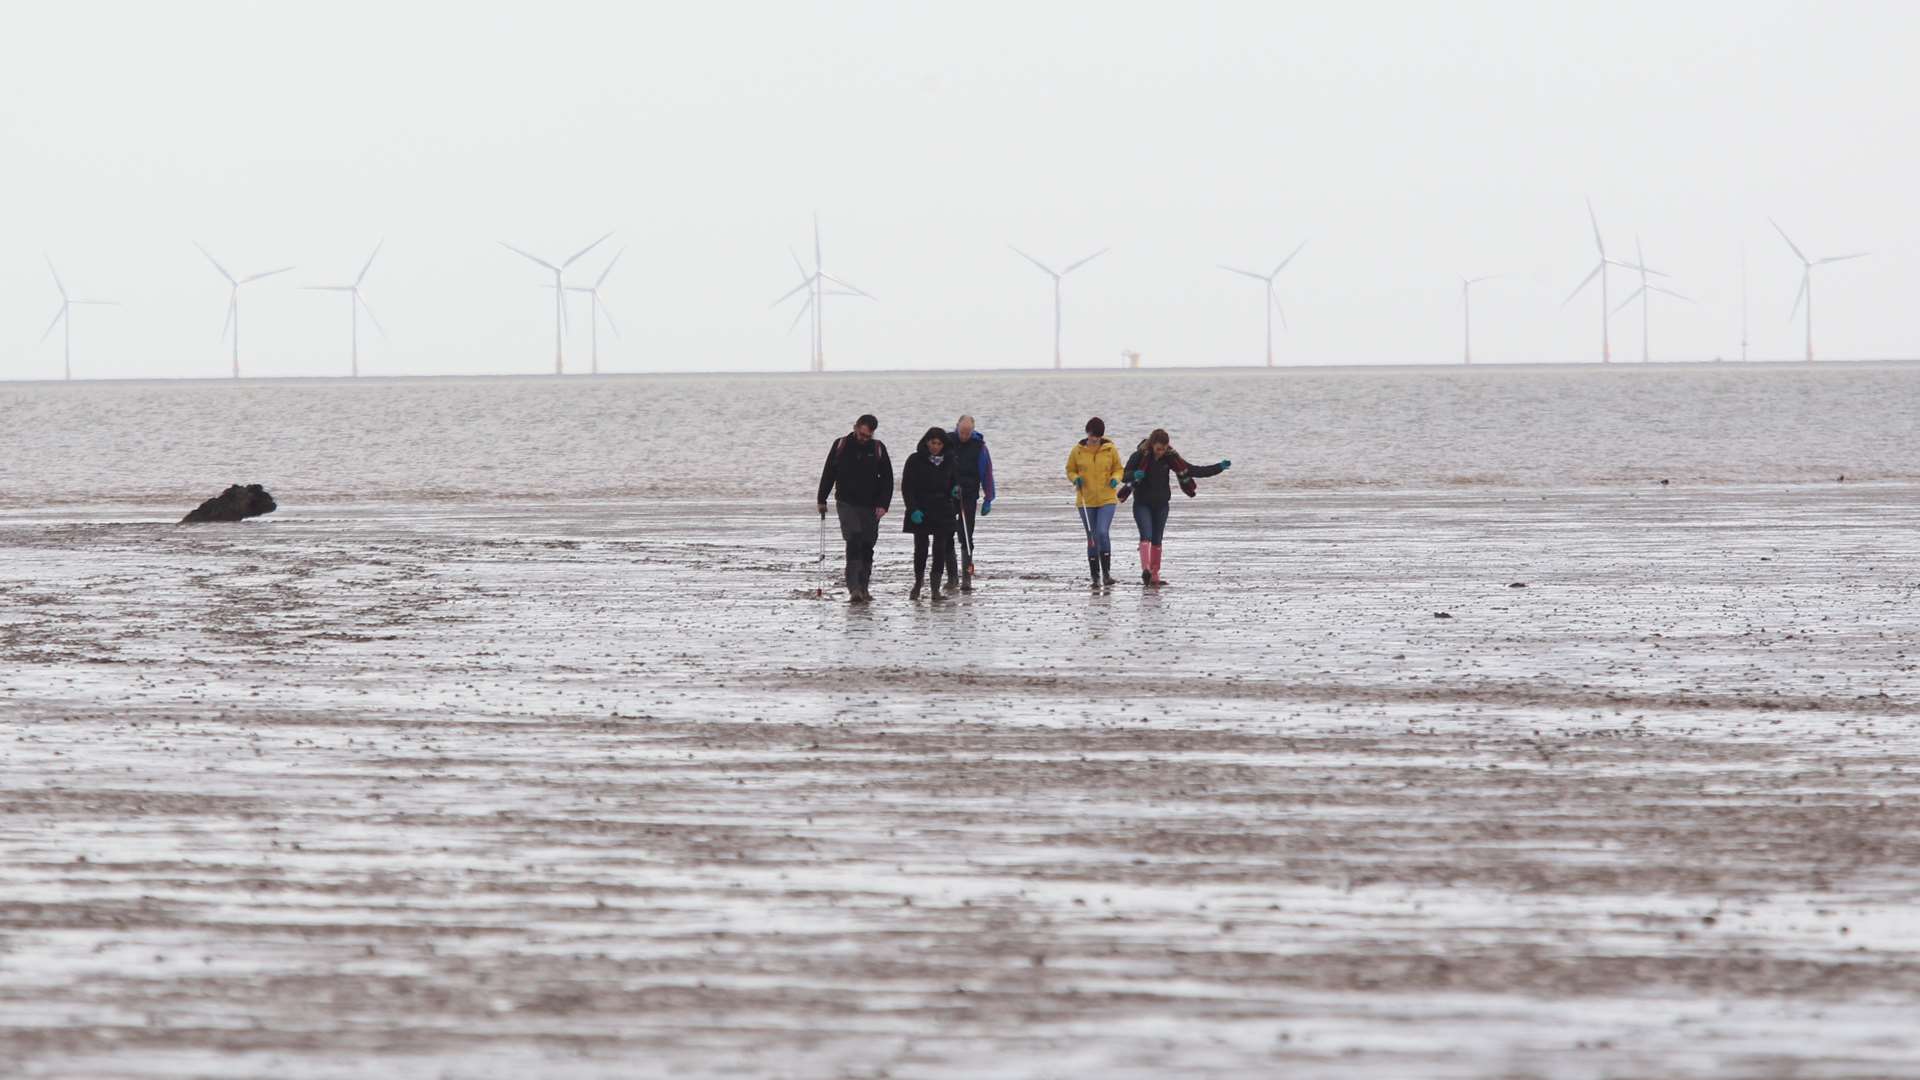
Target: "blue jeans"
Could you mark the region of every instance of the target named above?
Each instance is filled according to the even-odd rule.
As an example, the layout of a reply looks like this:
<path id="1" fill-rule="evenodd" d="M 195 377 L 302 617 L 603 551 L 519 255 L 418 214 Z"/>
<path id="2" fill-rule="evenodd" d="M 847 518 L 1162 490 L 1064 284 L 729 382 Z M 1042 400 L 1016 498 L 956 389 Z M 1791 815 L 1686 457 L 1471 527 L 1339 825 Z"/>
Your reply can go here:
<path id="1" fill-rule="evenodd" d="M 1111 554 L 1110 527 L 1117 508 L 1116 503 L 1095 507 L 1084 507 L 1079 509 L 1083 525 L 1088 531 L 1088 556 Z"/>
<path id="2" fill-rule="evenodd" d="M 1170 503 L 1155 505 L 1136 500 L 1133 506 L 1133 516 L 1140 535 L 1141 542 L 1159 545 L 1163 542 L 1170 509 Z"/>

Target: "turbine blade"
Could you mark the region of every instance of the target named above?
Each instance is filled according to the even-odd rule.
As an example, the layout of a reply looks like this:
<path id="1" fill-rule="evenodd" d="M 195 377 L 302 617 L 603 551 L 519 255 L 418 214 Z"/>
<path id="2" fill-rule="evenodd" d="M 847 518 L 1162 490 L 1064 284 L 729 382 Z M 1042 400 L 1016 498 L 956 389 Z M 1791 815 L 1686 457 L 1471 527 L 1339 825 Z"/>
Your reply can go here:
<path id="1" fill-rule="evenodd" d="M 352 284 L 356 287 L 361 284 L 384 245 L 384 238 L 378 243 Z"/>
<path id="2" fill-rule="evenodd" d="M 302 287 L 303 291 L 318 291 L 351 292 L 355 290 L 355 286 L 347 285 L 325 285 L 323 286 L 306 286 Z"/>
<path id="3" fill-rule="evenodd" d="M 1803 270 L 1803 274 L 1799 288 L 1796 293 L 1793 306 L 1790 312 L 1788 321 L 1792 322 L 1797 315 L 1803 300 L 1809 288 L 1810 276 L 1810 270 Z"/>
<path id="4" fill-rule="evenodd" d="M 1598 264 L 1567 297 L 1563 302 L 1563 307 L 1580 294 L 1605 268 L 1608 263 L 1604 260 Z"/>
<path id="5" fill-rule="evenodd" d="M 812 277 L 799 258 L 796 252 L 789 246 L 789 253 L 799 274 L 803 280 L 810 281 Z"/>
<path id="6" fill-rule="evenodd" d="M 295 268 L 291 266 L 287 266 L 255 274 L 242 280 L 237 283 L 239 285 L 244 285 L 272 276 L 290 271 Z"/>
<path id="7" fill-rule="evenodd" d="M 812 213 L 813 234 L 814 238 L 815 272 L 819 272 L 823 265 L 821 235 L 819 216 L 817 210 Z"/>
<path id="8" fill-rule="evenodd" d="M 1775 221 L 1769 217 L 1769 221 L 1801 261 L 1806 265 L 1811 262 L 1786 233 L 1782 227 Z"/>
<path id="9" fill-rule="evenodd" d="M 1268 297 L 1280 319 L 1283 331 L 1288 331 L 1289 329 L 1283 308 L 1278 299 L 1277 294 L 1270 285 L 1268 291 Z"/>
<path id="10" fill-rule="evenodd" d="M 356 290 L 354 294 L 354 301 L 367 315 L 383 339 L 387 338 L 387 333 L 370 306 Z"/>
<path id="11" fill-rule="evenodd" d="M 64 301 L 63 304 L 58 308 L 54 317 L 37 343 L 43 345 L 54 329 L 66 315 L 68 308 Z"/>
<path id="12" fill-rule="evenodd" d="M 1056 278 L 1062 276 L 1047 265 L 1013 245 L 1009 244 L 1010 249 L 1046 273 Z"/>
<path id="13" fill-rule="evenodd" d="M 1661 286 L 1652 284 L 1645 287 L 1652 291 L 1677 299 L 1690 303 L 1695 302 L 1692 298 Z"/>
<path id="14" fill-rule="evenodd" d="M 1864 257 L 1870 254 L 1870 252 L 1858 252 L 1843 255 L 1827 257 L 1815 261 L 1814 265 L 1822 265 Z"/>
<path id="15" fill-rule="evenodd" d="M 504 242 L 498 242 L 508 250 L 520 255 L 551 271 L 558 272 L 561 268 L 527 252 Z"/>
<path id="16" fill-rule="evenodd" d="M 622 336 L 608 306 L 595 294 L 594 301 L 595 308 L 606 320 L 617 340 Z"/>
<path id="17" fill-rule="evenodd" d="M 1593 233 L 1599 253 L 1604 260 L 1606 256 L 1604 242 L 1597 221 L 1597 216 L 1594 211 L 1590 198 L 1585 202 L 1588 210 Z"/>
<path id="18" fill-rule="evenodd" d="M 221 276 L 232 284 L 237 284 L 232 275 L 202 246 L 194 241 L 194 245 L 213 266 Z"/>
<path id="19" fill-rule="evenodd" d="M 1631 304 L 1634 300 L 1639 299 L 1642 295 L 1648 291 L 1648 287 L 1644 286 L 1637 289 L 1625 299 L 1615 306 L 1609 314 L 1617 314 Z"/>
<path id="20" fill-rule="evenodd" d="M 604 283 L 614 267 L 619 261 L 624 254 L 626 248 L 623 247 L 609 262 L 595 281 L 594 288 L 597 289 L 600 285 Z"/>
<path id="21" fill-rule="evenodd" d="M 870 299 L 876 299 L 872 295 L 849 283 L 825 273 L 821 272 L 819 276 L 826 281 L 830 281 L 862 297 Z"/>
<path id="22" fill-rule="evenodd" d="M 1307 246 L 1307 241 L 1303 240 L 1275 269 L 1273 276 L 1277 277 L 1282 270 Z"/>
<path id="23" fill-rule="evenodd" d="M 562 263 L 562 270 L 589 252 L 614 234 L 614 230 L 610 230 L 593 242 L 572 255 Z"/>
<path id="24" fill-rule="evenodd" d="M 70 300 L 69 303 L 78 305 L 99 306 L 123 306 L 120 302 L 112 300 L 82 299 Z"/>
<path id="25" fill-rule="evenodd" d="M 234 318 L 237 305 L 237 293 L 230 293 L 230 299 L 220 336 L 221 340 L 225 341 Z"/>
<path id="26" fill-rule="evenodd" d="M 813 298 L 810 294 L 808 298 L 799 310 L 793 320 L 790 324 L 787 333 L 790 335 L 803 319 L 812 309 L 814 302 Z"/>
<path id="27" fill-rule="evenodd" d="M 769 306 L 776 307 L 803 291 L 811 288 L 816 280 L 812 275 L 798 285 L 782 295 Z"/>
<path id="28" fill-rule="evenodd" d="M 1060 271 L 1060 276 L 1064 277 L 1079 268 L 1091 262 L 1111 250 L 1103 247 L 1103 249 L 1067 266 Z"/>
<path id="29" fill-rule="evenodd" d="M 43 256 L 46 260 L 56 285 L 56 287 L 63 299 L 67 299 L 68 294 L 60 277 L 49 256 Z"/>
<path id="30" fill-rule="evenodd" d="M 1217 267 L 1228 272 L 1247 277 L 1256 280 L 1270 283 L 1270 278 L 1253 272 L 1222 264 L 1217 264 Z"/>

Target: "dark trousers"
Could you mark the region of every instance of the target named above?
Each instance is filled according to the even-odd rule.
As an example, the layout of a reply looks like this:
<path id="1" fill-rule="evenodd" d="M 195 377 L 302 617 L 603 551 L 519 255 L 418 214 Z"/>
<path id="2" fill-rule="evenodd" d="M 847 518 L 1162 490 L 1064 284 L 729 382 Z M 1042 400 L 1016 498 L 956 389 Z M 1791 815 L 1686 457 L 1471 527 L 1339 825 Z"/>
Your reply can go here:
<path id="1" fill-rule="evenodd" d="M 921 532 L 914 535 L 914 564 L 916 581 L 924 580 L 926 566 L 931 552 L 933 581 L 939 583 L 944 569 L 950 580 L 957 577 L 955 553 L 955 532 L 949 528 L 942 531 L 930 533 Z"/>
<path id="2" fill-rule="evenodd" d="M 848 583 L 864 585 L 870 573 L 879 527 L 879 518 L 875 507 L 835 502 L 841 532 L 845 542 Z"/>

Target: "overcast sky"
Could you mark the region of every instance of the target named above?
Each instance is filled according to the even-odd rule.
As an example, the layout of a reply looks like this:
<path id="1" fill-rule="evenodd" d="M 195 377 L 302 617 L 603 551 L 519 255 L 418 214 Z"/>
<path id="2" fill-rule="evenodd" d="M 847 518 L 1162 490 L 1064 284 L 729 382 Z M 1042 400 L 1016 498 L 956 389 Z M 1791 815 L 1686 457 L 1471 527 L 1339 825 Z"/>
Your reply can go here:
<path id="1" fill-rule="evenodd" d="M 1282 363 L 1458 362 L 1461 274 L 1512 273 L 1475 291 L 1476 359 L 1494 363 L 1593 360 L 1598 351 L 1599 297 L 1560 303 L 1596 258 L 1582 200 L 1591 195 L 1612 251 L 1629 258 L 1635 237 L 1690 303 L 1654 307 L 1655 358 L 1738 356 L 1741 245 L 1749 251 L 1753 355 L 1797 356 L 1801 331 L 1786 318 L 1800 271 L 1765 219 L 1776 216 L 1811 255 L 1873 251 L 1818 276 L 1816 348 L 1825 357 L 1919 355 L 1920 5 L 1905 3 L 1218 3 L 640 4 L 623 3 L 8 4 L 0 25 L 0 378 L 59 377 L 59 335 L 35 345 L 58 301 L 40 256 L 51 253 L 74 294 L 119 299 L 126 306 L 75 312 L 76 376 L 222 376 L 226 286 L 191 246 L 199 239 L 237 274 L 297 265 L 244 293 L 243 367 L 257 376 L 345 373 L 346 301 L 297 286 L 347 281 L 383 237 L 365 292 L 391 337 L 364 337 L 363 370 L 397 374 L 543 372 L 552 366 L 552 309 L 537 268 L 496 246 L 501 239 L 556 258 L 615 228 L 615 238 L 579 264 L 586 279 L 624 247 L 605 293 L 625 337 L 601 339 L 603 370 L 805 370 L 808 336 L 768 304 L 796 280 L 786 249 L 809 244 L 809 213 L 821 213 L 828 270 L 879 297 L 833 302 L 826 321 L 832 368 L 1036 367 L 1051 363 L 1051 284 L 1006 245 L 1060 264 L 1112 246 L 1066 284 L 1067 364 L 1112 367 L 1129 347 L 1154 366 L 1261 362 L 1261 286 L 1215 269 L 1222 261 L 1265 270 L 1308 240 L 1279 287 L 1292 330 L 1276 337 Z M 1639 359 L 1638 308 L 1615 318 L 1615 360 Z M 569 369 L 586 369 L 586 307 L 576 306 Z"/>

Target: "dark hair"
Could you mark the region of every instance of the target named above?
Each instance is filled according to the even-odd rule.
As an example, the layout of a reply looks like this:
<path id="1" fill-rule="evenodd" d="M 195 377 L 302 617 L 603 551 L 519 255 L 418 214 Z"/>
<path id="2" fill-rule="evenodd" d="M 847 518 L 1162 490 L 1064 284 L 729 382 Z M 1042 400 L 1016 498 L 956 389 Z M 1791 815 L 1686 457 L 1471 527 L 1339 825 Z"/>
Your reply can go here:
<path id="1" fill-rule="evenodd" d="M 855 428 L 865 426 L 877 431 L 879 424 L 878 419 L 871 414 L 862 414 L 855 422 Z"/>
<path id="2" fill-rule="evenodd" d="M 1087 421 L 1085 428 L 1087 434 L 1098 437 L 1104 436 L 1105 428 L 1104 421 L 1100 418 L 1096 416 Z"/>
<path id="3" fill-rule="evenodd" d="M 945 429 L 935 425 L 927 430 L 919 442 L 917 449 L 925 453 L 930 442 L 937 439 L 945 446 L 950 440 Z"/>
<path id="4" fill-rule="evenodd" d="M 1147 445 L 1150 446 L 1158 444 L 1163 444 L 1170 445 L 1170 437 L 1165 429 L 1156 428 L 1149 435 L 1147 439 Z"/>

